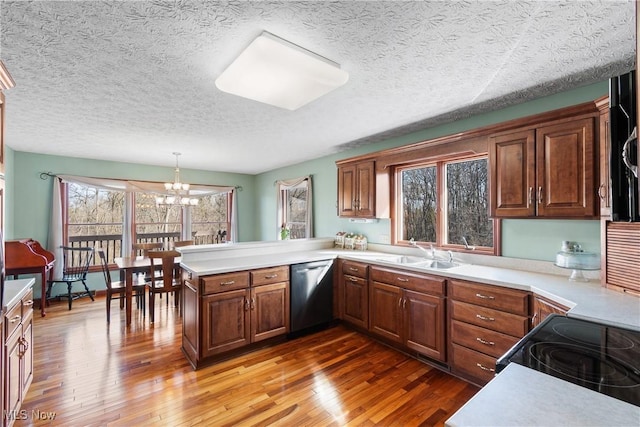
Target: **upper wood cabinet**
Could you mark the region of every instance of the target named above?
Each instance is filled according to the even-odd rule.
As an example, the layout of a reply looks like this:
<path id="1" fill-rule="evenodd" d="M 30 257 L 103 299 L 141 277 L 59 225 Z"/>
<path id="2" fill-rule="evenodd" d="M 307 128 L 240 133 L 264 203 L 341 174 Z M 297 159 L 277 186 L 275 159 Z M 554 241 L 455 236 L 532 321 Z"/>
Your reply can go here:
<path id="1" fill-rule="evenodd" d="M 371 218 L 375 217 L 375 199 L 376 195 L 375 176 L 375 161 L 363 161 L 361 162 L 351 163 L 338 166 L 338 215 L 344 217 L 356 217 Z"/>
<path id="2" fill-rule="evenodd" d="M 573 217 L 588 218 L 596 216 L 595 201 L 596 186 L 595 173 L 596 169 L 595 156 L 595 114 L 532 127 L 503 132 L 489 136 L 490 190 L 490 216 L 498 218 L 513 218 L 534 217 L 567 218 Z"/>

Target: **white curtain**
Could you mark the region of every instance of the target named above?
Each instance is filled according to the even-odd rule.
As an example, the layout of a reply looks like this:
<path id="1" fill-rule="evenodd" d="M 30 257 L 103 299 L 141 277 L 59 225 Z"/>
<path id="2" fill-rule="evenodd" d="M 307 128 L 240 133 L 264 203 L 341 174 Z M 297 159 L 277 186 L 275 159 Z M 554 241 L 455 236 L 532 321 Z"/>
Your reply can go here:
<path id="1" fill-rule="evenodd" d="M 230 232 L 231 236 L 226 236 L 229 242 L 239 242 L 238 229 L 238 211 L 237 207 L 238 205 L 237 196 L 237 192 L 234 188 L 230 193 L 232 199 L 231 214 L 231 228 Z"/>
<path id="2" fill-rule="evenodd" d="M 312 202 L 313 198 L 312 193 L 312 179 L 311 175 L 288 180 L 282 180 L 276 181 L 278 210 L 276 230 L 277 230 L 278 239 L 280 235 L 279 233 L 284 220 L 284 208 L 283 191 L 293 189 L 306 181 L 307 191 L 307 206 L 305 222 L 305 238 L 309 238 L 313 237 L 313 206 Z"/>
<path id="3" fill-rule="evenodd" d="M 61 188 L 62 183 L 60 179 L 53 177 L 53 183 L 51 213 L 49 231 L 47 243 L 47 249 L 54 254 L 55 260 L 53 270 L 53 280 L 60 280 L 62 277 L 63 271 L 63 266 L 62 262 L 63 258 L 63 253 L 62 249 L 63 241 L 63 222 L 62 211 Z"/>

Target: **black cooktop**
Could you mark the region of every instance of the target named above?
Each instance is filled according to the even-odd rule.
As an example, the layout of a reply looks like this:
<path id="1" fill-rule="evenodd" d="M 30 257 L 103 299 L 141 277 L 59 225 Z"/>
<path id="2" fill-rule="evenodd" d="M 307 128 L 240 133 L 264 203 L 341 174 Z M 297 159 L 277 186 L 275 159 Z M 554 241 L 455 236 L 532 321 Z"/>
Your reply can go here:
<path id="1" fill-rule="evenodd" d="M 558 315 L 550 315 L 496 362 L 496 372 L 500 372 L 510 361 L 630 403 L 640 407 L 640 332 Z"/>

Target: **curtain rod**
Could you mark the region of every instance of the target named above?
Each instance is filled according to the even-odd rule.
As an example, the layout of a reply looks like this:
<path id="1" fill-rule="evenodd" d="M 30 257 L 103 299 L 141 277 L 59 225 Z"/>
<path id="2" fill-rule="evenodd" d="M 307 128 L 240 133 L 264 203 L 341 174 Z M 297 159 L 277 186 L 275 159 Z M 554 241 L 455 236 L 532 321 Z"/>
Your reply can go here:
<path id="1" fill-rule="evenodd" d="M 49 171 L 50 172 L 41 172 L 39 176 L 40 176 L 40 179 L 45 180 L 46 180 L 50 177 L 57 177 L 57 175 Z"/>
<path id="2" fill-rule="evenodd" d="M 55 178 L 55 177 L 59 176 L 49 171 L 47 172 L 41 172 L 39 176 L 41 180 L 46 180 L 51 177 Z M 243 191 L 243 187 L 238 185 L 234 186 L 231 186 L 235 189 L 239 191 Z M 197 185 L 201 185 L 205 186 L 209 184 L 199 184 Z"/>

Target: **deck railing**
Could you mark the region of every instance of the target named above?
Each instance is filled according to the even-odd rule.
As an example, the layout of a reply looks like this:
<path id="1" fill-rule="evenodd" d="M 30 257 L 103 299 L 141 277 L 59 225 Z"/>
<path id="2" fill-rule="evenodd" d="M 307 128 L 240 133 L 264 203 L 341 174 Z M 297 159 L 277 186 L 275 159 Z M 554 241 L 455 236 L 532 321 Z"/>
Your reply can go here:
<path id="1" fill-rule="evenodd" d="M 114 258 L 122 256 L 122 234 L 106 234 L 99 235 L 73 236 L 69 237 L 69 245 L 73 247 L 89 247 L 100 248 L 104 251 L 109 264 L 114 264 Z M 159 232 L 157 233 L 146 233 L 137 235 L 136 243 L 152 243 L 161 242 L 165 248 L 170 248 L 173 242 L 181 240 L 179 232 Z M 223 243 L 226 238 L 226 232 L 218 232 L 214 234 L 205 234 L 201 232 L 194 233 L 193 238 L 196 244 L 202 244 Z M 94 257 L 93 262 L 93 266 L 98 266 L 100 262 L 98 257 Z"/>

